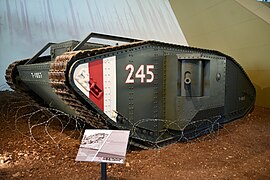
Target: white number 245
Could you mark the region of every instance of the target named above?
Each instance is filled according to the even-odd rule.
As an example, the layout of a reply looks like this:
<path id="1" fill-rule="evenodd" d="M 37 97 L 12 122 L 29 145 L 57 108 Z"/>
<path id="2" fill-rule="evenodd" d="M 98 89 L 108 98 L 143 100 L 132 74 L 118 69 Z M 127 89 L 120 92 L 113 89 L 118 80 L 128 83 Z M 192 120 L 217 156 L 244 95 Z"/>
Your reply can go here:
<path id="1" fill-rule="evenodd" d="M 140 80 L 141 83 L 144 83 L 146 79 L 146 83 L 150 83 L 153 82 L 154 78 L 154 73 L 151 71 L 154 69 L 154 65 L 141 65 L 138 69 L 135 74 L 135 78 Z M 129 73 L 125 82 L 125 83 L 129 84 L 133 84 L 135 82 L 134 77 L 134 72 L 135 70 L 134 65 L 130 64 L 128 64 L 125 69 L 125 70 L 129 71 Z M 145 66 L 146 68 L 146 74 L 145 71 Z M 147 74 L 147 78 L 146 76 Z"/>

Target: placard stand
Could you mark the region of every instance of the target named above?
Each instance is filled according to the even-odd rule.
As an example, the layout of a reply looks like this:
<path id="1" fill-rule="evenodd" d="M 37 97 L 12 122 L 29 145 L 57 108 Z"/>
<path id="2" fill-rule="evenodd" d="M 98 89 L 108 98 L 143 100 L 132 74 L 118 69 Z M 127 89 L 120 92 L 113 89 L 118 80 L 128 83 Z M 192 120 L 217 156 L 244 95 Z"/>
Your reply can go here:
<path id="1" fill-rule="evenodd" d="M 107 163 L 114 163 L 123 164 L 125 160 L 126 153 L 129 136 L 130 131 L 126 130 L 110 130 L 90 129 L 86 129 L 84 133 L 78 153 L 76 157 L 76 161 L 97 162 L 101 162 L 101 180 L 107 180 L 107 173 L 106 169 L 107 167 Z"/>
<path id="2" fill-rule="evenodd" d="M 107 178 L 107 173 L 106 169 L 107 167 L 107 163 L 103 162 L 101 164 L 101 180 L 106 180 Z"/>

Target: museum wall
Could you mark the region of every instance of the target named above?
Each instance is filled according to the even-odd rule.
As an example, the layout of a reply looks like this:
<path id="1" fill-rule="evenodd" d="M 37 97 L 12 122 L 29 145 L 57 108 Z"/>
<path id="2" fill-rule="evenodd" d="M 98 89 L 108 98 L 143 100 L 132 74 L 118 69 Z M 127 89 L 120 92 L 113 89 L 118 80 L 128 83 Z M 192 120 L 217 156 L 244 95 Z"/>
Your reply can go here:
<path id="1" fill-rule="evenodd" d="M 204 1 L 196 0 L 191 1 L 181 0 L 170 0 L 171 5 L 184 33 L 189 45 L 192 46 L 207 48 L 221 51 L 235 58 L 243 67 L 251 79 L 256 88 L 257 94 L 256 104 L 260 106 L 270 107 L 270 58 L 269 54 L 270 50 L 270 3 L 262 3 L 255 0 L 202 0 Z"/>
<path id="2" fill-rule="evenodd" d="M 58 42 L 70 40 L 81 40 L 88 35 L 91 31 L 143 39 L 152 39 L 186 45 L 187 43 L 176 18 L 172 10 L 168 0 L 101 0 L 56 0 L 0 0 L 0 80 L 0 90 L 8 88 L 4 78 L 5 70 L 9 64 L 13 61 L 31 57 L 43 47 L 48 42 Z"/>

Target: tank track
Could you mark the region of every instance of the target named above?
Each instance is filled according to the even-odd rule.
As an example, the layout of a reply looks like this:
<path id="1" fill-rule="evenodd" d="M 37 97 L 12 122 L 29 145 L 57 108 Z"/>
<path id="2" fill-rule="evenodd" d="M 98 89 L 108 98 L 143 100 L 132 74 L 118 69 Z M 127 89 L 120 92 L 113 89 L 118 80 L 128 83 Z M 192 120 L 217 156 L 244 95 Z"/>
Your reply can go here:
<path id="1" fill-rule="evenodd" d="M 55 61 L 52 62 L 50 67 L 49 76 L 51 86 L 55 92 L 69 107 L 75 111 L 76 115 L 90 125 L 95 128 L 99 128 L 106 129 L 111 128 L 116 129 L 110 123 L 96 112 L 89 107 L 82 103 L 83 99 L 78 96 L 75 91 L 70 88 L 68 75 L 70 66 L 77 60 L 118 50 L 122 50 L 142 45 L 149 44 L 169 48 L 180 48 L 187 52 L 191 51 L 197 53 L 207 53 L 222 56 L 236 63 L 240 68 L 243 73 L 248 77 L 246 73 L 240 65 L 232 58 L 220 52 L 213 50 L 208 50 L 178 45 L 166 43 L 155 41 L 140 41 L 132 43 L 118 46 L 110 46 L 94 49 L 81 51 L 75 51 L 67 52 L 62 55 L 56 57 Z M 8 69 L 6 71 L 6 78 L 7 82 L 13 90 L 18 90 L 14 81 L 14 71 L 16 70 L 16 66 L 26 63 L 26 59 L 21 61 L 17 61 L 9 65 Z M 143 149 L 148 149 L 150 144 L 146 143 L 138 141 L 139 140 L 133 141 L 131 139 L 130 144 Z M 174 138 L 166 142 L 164 142 L 159 145 L 154 145 L 154 147 L 160 147 L 172 143 L 179 141 L 179 138 Z"/>
<path id="2" fill-rule="evenodd" d="M 16 77 L 15 77 L 18 72 L 17 71 L 16 67 L 19 65 L 25 64 L 26 63 L 28 59 L 24 60 L 16 61 L 11 64 L 10 64 L 6 70 L 5 79 L 6 79 L 6 83 L 14 90 L 23 90 L 19 88 L 21 87 L 16 86 L 16 83 L 18 83 L 13 81 L 16 81 Z"/>
<path id="3" fill-rule="evenodd" d="M 76 115 L 85 121 L 93 127 L 96 128 L 100 128 L 107 129 L 108 127 L 105 121 L 98 114 L 93 111 L 89 110 L 85 105 L 80 102 L 74 93 L 66 84 L 67 81 L 66 76 L 66 71 L 67 63 L 79 52 L 73 52 L 66 55 L 58 56 L 52 64 L 51 63 L 49 74 L 50 83 L 55 92 L 69 107 L 75 111 Z"/>
<path id="4" fill-rule="evenodd" d="M 14 82 L 13 84 L 13 79 L 12 77 L 13 73 L 12 73 L 20 61 L 16 61 L 14 62 L 8 66 L 8 70 L 7 68 L 5 78 L 6 79 L 6 83 L 14 90 L 16 89 Z"/>

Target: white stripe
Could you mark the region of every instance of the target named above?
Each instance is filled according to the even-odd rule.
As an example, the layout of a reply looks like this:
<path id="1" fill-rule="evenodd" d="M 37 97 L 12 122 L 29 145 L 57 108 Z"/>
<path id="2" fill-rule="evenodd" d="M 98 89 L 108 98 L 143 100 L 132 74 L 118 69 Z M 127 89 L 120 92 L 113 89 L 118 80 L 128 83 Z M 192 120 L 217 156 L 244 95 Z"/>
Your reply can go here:
<path id="1" fill-rule="evenodd" d="M 89 72 L 88 63 L 83 63 L 85 64 L 81 64 L 77 67 L 76 68 L 74 72 L 74 74 L 73 76 L 75 84 L 83 93 L 84 94 L 88 97 L 89 97 L 89 93 L 90 91 L 89 86 L 90 88 L 89 83 L 89 78 L 90 80 L 89 75 L 90 77 Z"/>
<path id="2" fill-rule="evenodd" d="M 103 61 L 103 77 L 104 95 L 104 113 L 114 121 L 116 122 L 116 115 L 117 117 L 116 110 L 117 106 L 116 97 L 116 56 L 111 56 L 113 57 L 104 58 Z"/>

